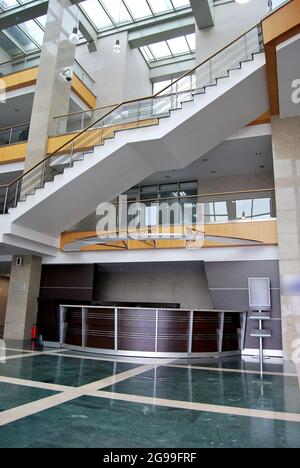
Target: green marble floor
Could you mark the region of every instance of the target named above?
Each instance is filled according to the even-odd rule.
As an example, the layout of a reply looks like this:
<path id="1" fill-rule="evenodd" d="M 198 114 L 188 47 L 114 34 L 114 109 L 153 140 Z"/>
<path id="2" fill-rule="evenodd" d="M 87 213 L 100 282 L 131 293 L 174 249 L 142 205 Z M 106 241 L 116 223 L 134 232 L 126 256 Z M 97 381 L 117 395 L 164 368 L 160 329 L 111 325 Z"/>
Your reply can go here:
<path id="1" fill-rule="evenodd" d="M 259 374 L 253 374 L 235 373 L 206 370 L 176 368 L 163 366 L 114 385 L 104 390 L 120 393 L 141 395 L 150 397 L 210 404 L 255 409 L 300 413 L 300 401 L 299 386 L 297 377 L 289 377 L 265 375 L 261 382 Z"/>
<path id="2" fill-rule="evenodd" d="M 199 360 L 191 362 L 140 360 L 91 355 L 53 350 L 49 353 L 18 357 L 22 350 L 19 343 L 20 352 L 11 350 L 10 359 L 0 364 L 0 448 L 12 447 L 71 448 L 137 448 L 142 447 L 165 448 L 223 448 L 227 447 L 242 448 L 300 448 L 300 397 L 298 376 L 264 374 L 261 381 L 259 374 L 246 372 L 259 370 L 257 361 L 246 363 L 239 358 L 232 358 L 210 361 Z M 277 362 L 267 361 L 267 372 L 284 373 L 283 366 Z M 268 416 L 261 411 L 273 411 Z M 21 385 L 24 378 L 29 386 Z M 171 367 L 178 363 L 181 367 Z M 201 369 L 206 366 L 213 369 Z M 103 394 L 97 392 L 99 387 Z M 250 410 L 254 410 L 252 418 Z"/>
<path id="3" fill-rule="evenodd" d="M 0 382 L 0 412 L 8 410 L 16 407 L 22 405 L 44 398 L 48 397 L 56 393 L 52 391 L 24 386 L 11 384 Z M 1 414 L 0 416 L 0 422 L 1 420 Z M 0 370 L 1 373 L 1 367 Z"/>
<path id="4" fill-rule="evenodd" d="M 32 357 L 21 358 L 9 360 L 5 363 L 0 364 L 0 374 L 4 376 L 56 384 L 76 387 L 84 385 L 136 367 L 136 364 L 119 363 L 97 360 L 75 359 L 70 357 L 43 355 L 39 355 Z"/>
<path id="5" fill-rule="evenodd" d="M 107 399 L 86 396 L 0 428 L 0 447 L 48 447 L 71 448 L 81 447 L 88 448 L 108 447 L 119 448 L 153 447 L 172 448 L 233 447 L 237 448 L 250 447 L 275 447 L 290 448 L 299 447 L 299 425 L 295 423 L 290 423 L 243 417 L 162 407 L 126 402 L 111 401 Z"/>

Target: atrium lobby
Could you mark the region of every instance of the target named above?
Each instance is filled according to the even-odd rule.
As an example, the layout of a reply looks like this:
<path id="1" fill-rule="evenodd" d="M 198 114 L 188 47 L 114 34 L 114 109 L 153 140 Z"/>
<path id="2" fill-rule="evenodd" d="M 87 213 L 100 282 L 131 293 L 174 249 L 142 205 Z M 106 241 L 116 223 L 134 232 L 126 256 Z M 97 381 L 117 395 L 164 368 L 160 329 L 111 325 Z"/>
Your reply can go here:
<path id="1" fill-rule="evenodd" d="M 0 449 L 97 449 L 89 461 L 136 466 L 146 463 L 202 463 L 201 449 L 300 448 L 300 0 L 0 0 Z"/>

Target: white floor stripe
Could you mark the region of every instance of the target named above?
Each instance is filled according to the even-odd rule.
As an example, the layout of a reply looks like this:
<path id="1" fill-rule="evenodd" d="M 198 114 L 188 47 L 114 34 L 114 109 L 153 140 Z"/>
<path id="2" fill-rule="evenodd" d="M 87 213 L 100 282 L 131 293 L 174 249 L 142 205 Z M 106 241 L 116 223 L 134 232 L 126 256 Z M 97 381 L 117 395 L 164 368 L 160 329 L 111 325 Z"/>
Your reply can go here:
<path id="1" fill-rule="evenodd" d="M 72 387 L 61 385 L 55 384 L 36 381 L 22 379 L 2 376 L 0 374 L 0 383 L 4 383 L 28 387 L 37 388 L 49 390 L 62 392 L 63 391 L 69 391 Z"/>
<path id="2" fill-rule="evenodd" d="M 122 401 L 139 403 L 183 409 L 206 412 L 218 413 L 232 415 L 277 420 L 293 422 L 300 422 L 300 414 L 294 413 L 289 413 L 260 410 L 236 407 L 206 404 L 174 400 L 156 398 L 134 395 L 115 393 L 102 391 L 90 392 L 90 396 L 99 397 L 115 400 Z"/>
<path id="3" fill-rule="evenodd" d="M 0 426 L 2 426 L 46 410 L 75 399 L 94 391 L 99 390 L 137 375 L 146 372 L 155 368 L 155 365 L 144 365 L 116 375 L 105 378 L 77 388 L 73 387 L 60 394 L 51 396 L 37 401 L 8 410 L 4 411 L 0 414 Z"/>
<path id="4" fill-rule="evenodd" d="M 260 371 L 250 370 L 237 369 L 227 368 L 209 367 L 201 366 L 186 365 L 174 364 L 170 364 L 166 367 L 171 367 L 187 369 L 200 370 L 204 370 L 220 372 L 239 373 L 249 374 L 260 375 Z M 270 371 L 263 371 L 263 375 L 279 376 L 292 377 L 297 377 L 297 374 L 291 373 L 272 372 Z"/>

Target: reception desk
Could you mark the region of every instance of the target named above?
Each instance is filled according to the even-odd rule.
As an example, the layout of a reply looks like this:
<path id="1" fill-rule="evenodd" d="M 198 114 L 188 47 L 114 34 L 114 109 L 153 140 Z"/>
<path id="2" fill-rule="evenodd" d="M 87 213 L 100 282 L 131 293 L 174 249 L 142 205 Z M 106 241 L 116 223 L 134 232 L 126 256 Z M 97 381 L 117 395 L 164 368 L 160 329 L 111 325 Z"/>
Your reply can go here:
<path id="1" fill-rule="evenodd" d="M 88 306 L 61 305 L 59 313 L 59 339 L 62 347 L 114 355 L 148 357 L 177 357 L 230 355 L 240 353 L 244 346 L 246 318 L 247 311 L 205 310 L 166 309 L 130 308 L 123 308 Z"/>

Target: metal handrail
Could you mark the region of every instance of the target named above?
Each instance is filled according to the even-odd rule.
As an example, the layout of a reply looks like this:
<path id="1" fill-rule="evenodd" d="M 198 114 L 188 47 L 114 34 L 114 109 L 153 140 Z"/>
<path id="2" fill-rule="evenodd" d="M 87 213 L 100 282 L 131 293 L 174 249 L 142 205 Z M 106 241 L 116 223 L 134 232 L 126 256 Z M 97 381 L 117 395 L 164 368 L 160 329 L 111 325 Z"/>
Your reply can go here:
<path id="1" fill-rule="evenodd" d="M 6 189 L 3 212 L 7 212 L 7 205 L 15 206 L 15 200 L 21 199 L 19 193 L 11 201 L 9 197 L 11 188 L 16 184 L 16 191 L 22 191 L 23 195 L 34 192 L 36 188 L 40 187 L 46 182 L 45 171 L 50 168 L 52 175 L 60 172 L 55 167 L 55 163 L 64 169 L 67 166 L 72 166 L 75 160 L 81 159 L 88 150 L 82 148 L 88 148 L 102 144 L 105 138 L 105 129 L 111 134 L 110 128 L 118 127 L 118 119 L 127 120 L 124 116 L 130 113 L 130 105 L 138 104 L 134 110 L 138 115 L 138 122 L 140 114 L 145 118 L 158 119 L 165 116 L 169 116 L 171 110 L 180 108 L 183 101 L 169 103 L 166 99 L 170 96 L 170 100 L 174 99 L 173 89 L 178 90 L 178 86 L 184 79 L 201 71 L 200 67 L 208 66 L 208 70 L 203 70 L 203 76 L 209 75 L 205 82 L 197 87 L 197 93 L 191 88 L 183 88 L 189 100 L 193 100 L 194 94 L 205 92 L 206 87 L 216 84 L 219 78 L 228 76 L 230 70 L 240 67 L 242 62 L 253 59 L 253 55 L 263 51 L 261 22 L 231 41 L 219 51 L 181 76 L 170 85 L 153 95 L 126 101 L 116 106 L 80 132 L 22 175 L 9 184 L 0 186 L 0 189 Z M 97 129 L 101 130 L 99 142 L 95 144 L 95 136 L 88 130 Z M 155 113 L 155 105 L 159 106 L 159 114 Z M 123 107 L 123 114 L 115 115 L 117 111 L 121 111 Z M 230 50 L 233 45 L 237 45 L 237 50 Z M 25 186 L 32 177 L 31 186 Z M 106 121 L 110 116 L 112 120 L 107 125 Z M 228 56 L 221 55 L 228 49 Z M 210 71 L 215 66 L 215 75 Z M 252 32 L 255 38 L 248 37 Z M 198 79 L 203 77 L 199 75 Z"/>
<path id="2" fill-rule="evenodd" d="M 253 194 L 266 193 L 271 192 L 269 193 L 275 192 L 275 188 L 268 188 L 264 189 L 241 190 L 229 192 L 222 192 L 202 193 L 198 193 L 194 195 L 175 196 L 171 197 L 161 197 L 145 199 L 139 200 L 143 203 L 153 202 L 153 203 L 165 201 L 180 200 L 199 199 L 207 197 L 220 197 L 225 196 L 227 197 L 236 195 Z M 112 202 L 113 205 L 123 205 L 121 204 L 127 205 L 136 202 L 131 200 L 125 202 L 119 201 Z M 127 195 L 127 192 L 121 195 Z M 254 198 L 256 197 L 251 197 Z"/>

